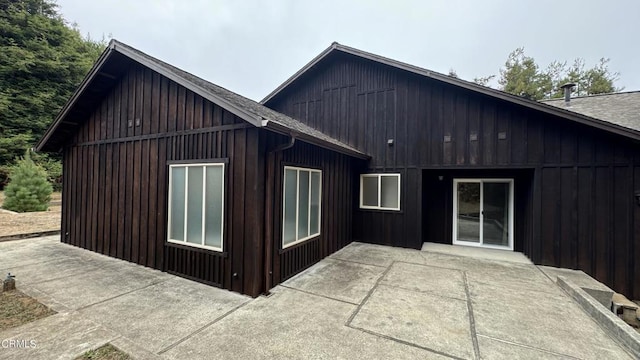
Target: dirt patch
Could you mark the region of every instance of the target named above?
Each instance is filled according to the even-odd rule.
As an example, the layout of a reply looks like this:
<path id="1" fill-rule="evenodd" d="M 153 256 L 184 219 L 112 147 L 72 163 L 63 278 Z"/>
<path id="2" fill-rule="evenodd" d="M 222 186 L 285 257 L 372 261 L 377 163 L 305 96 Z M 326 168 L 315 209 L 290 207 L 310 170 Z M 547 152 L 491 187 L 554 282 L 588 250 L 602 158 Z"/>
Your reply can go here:
<path id="1" fill-rule="evenodd" d="M 50 309 L 36 300 L 24 294 L 18 290 L 11 291 L 0 293 L 0 331 L 11 328 L 55 314 L 56 312 Z"/>
<path id="2" fill-rule="evenodd" d="M 91 350 L 85 353 L 75 360 L 127 360 L 132 359 L 129 355 L 116 348 L 110 344 L 106 344 L 101 347 L 95 350 Z"/>
<path id="3" fill-rule="evenodd" d="M 56 230 L 59 230 L 61 225 L 61 193 L 53 193 L 51 198 L 51 204 L 48 211 L 39 212 L 17 213 L 8 212 L 0 209 L 0 237 L 4 236 Z M 4 194 L 0 191 L 0 208 L 4 199 Z"/>

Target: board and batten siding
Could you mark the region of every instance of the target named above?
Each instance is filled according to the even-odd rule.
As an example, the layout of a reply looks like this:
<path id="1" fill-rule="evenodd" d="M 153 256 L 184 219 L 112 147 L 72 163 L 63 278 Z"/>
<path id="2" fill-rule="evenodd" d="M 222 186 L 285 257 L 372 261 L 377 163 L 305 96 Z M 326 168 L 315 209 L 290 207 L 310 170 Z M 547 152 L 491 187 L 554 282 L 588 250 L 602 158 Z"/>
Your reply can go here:
<path id="1" fill-rule="evenodd" d="M 270 257 L 271 265 L 268 270 L 271 274 L 270 284 L 275 285 L 291 277 L 352 242 L 353 206 L 356 189 L 357 167 L 363 165 L 360 160 L 312 145 L 297 141 L 290 149 L 267 154 L 267 186 L 265 202 L 267 207 L 266 234 L 272 234 L 273 245 L 270 252 L 266 256 Z M 282 241 L 283 211 L 283 179 L 285 166 L 316 169 L 322 170 L 321 207 L 321 216 L 320 235 L 308 240 L 283 249 Z M 261 143 L 266 145 L 266 149 L 274 149 L 279 145 L 287 143 L 288 137 L 263 131 L 261 135 Z"/>
<path id="2" fill-rule="evenodd" d="M 64 151 L 62 242 L 206 283 L 255 296 L 262 292 L 263 270 L 262 260 L 264 164 L 259 148 L 259 131 L 227 111 L 155 72 L 140 66 L 132 66 L 87 119 L 78 119 L 82 124 Z M 224 253 L 167 243 L 168 167 L 169 162 L 214 159 L 228 159 L 225 177 Z"/>
<path id="3" fill-rule="evenodd" d="M 397 172 L 402 174 L 401 212 L 356 210 L 354 214 L 354 240 L 420 249 L 423 241 L 447 242 L 451 239 L 428 239 L 429 230 L 423 227 L 429 205 L 430 189 L 423 187 L 425 173 L 434 170 L 475 170 L 478 175 L 484 170 L 512 170 L 518 174 L 530 174 L 526 198 L 516 198 L 516 203 L 526 201 L 515 221 L 524 222 L 519 230 L 522 234 L 516 241 L 516 250 L 522 251 L 536 263 L 581 269 L 620 292 L 640 298 L 640 214 L 634 193 L 640 190 L 640 145 L 632 140 L 537 111 L 337 51 L 323 60 L 266 104 L 372 156 L 365 172 Z M 389 138 L 394 140 L 393 146 L 386 145 Z"/>

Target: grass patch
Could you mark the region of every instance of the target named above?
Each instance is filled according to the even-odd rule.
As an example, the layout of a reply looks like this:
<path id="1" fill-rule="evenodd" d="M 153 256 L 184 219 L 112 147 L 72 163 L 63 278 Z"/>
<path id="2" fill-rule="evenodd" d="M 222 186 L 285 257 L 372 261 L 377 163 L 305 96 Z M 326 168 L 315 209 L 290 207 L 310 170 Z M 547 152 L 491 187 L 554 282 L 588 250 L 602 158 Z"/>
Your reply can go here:
<path id="1" fill-rule="evenodd" d="M 26 323 L 40 319 L 56 313 L 56 312 L 50 309 L 36 300 L 28 296 L 17 290 L 0 293 L 0 331 L 10 328 L 16 327 Z"/>
<path id="2" fill-rule="evenodd" d="M 129 355 L 109 344 L 105 344 L 99 348 L 85 352 L 85 353 L 75 360 L 128 360 L 132 359 Z"/>

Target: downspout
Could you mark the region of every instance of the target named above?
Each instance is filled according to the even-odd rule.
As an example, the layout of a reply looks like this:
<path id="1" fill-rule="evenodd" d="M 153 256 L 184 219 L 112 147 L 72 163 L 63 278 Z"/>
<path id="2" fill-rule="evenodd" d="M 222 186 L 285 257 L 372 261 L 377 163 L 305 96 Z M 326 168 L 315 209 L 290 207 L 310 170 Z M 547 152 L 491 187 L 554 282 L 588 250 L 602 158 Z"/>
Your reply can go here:
<path id="1" fill-rule="evenodd" d="M 268 185 L 266 189 L 265 200 L 265 260 L 264 262 L 265 266 L 264 270 L 265 280 L 264 294 L 269 296 L 272 285 L 272 266 L 273 264 L 274 232 L 273 222 L 275 217 L 274 210 L 274 203 L 276 164 L 276 153 L 292 148 L 295 143 L 295 135 L 289 134 L 290 138 L 288 142 L 277 146 L 267 152 L 267 162 L 266 177 Z"/>

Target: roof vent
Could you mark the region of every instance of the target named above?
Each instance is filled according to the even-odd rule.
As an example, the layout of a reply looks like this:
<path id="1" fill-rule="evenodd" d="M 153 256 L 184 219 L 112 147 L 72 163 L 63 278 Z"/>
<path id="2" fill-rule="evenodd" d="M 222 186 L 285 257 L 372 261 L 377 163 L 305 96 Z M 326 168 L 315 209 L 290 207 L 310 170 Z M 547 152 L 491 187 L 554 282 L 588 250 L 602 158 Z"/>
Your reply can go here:
<path id="1" fill-rule="evenodd" d="M 564 91 L 564 95 L 565 105 L 568 106 L 570 105 L 570 101 L 572 89 L 577 85 L 574 83 L 567 83 L 561 86 L 561 87 Z"/>

